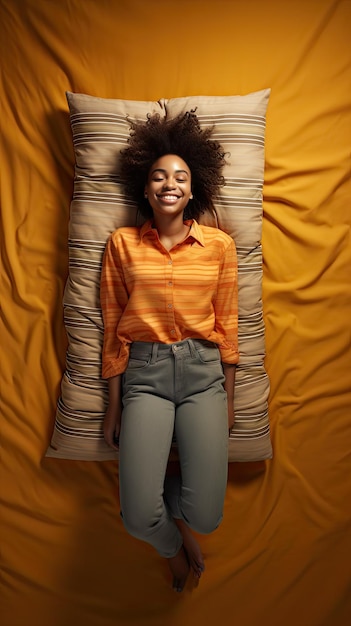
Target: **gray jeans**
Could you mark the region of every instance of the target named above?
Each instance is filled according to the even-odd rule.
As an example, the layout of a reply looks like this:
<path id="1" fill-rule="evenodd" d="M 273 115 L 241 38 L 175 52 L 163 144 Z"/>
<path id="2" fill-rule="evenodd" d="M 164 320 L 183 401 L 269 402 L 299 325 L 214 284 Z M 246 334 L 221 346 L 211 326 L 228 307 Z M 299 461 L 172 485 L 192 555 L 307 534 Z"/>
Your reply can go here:
<path id="1" fill-rule="evenodd" d="M 167 344 L 136 342 L 131 345 L 129 364 L 123 378 L 123 406 L 122 423 L 119 442 L 120 448 L 119 476 L 121 513 L 124 525 L 130 534 L 153 545 L 161 556 L 169 558 L 175 556 L 182 544 L 182 538 L 173 518 L 184 520 L 189 527 L 200 533 L 211 533 L 221 522 L 227 479 L 228 445 L 227 402 L 226 393 L 223 387 L 224 377 L 218 347 L 211 342 L 189 339 L 175 344 Z M 169 454 L 174 433 L 177 441 L 181 471 L 181 476 L 165 477 Z"/>

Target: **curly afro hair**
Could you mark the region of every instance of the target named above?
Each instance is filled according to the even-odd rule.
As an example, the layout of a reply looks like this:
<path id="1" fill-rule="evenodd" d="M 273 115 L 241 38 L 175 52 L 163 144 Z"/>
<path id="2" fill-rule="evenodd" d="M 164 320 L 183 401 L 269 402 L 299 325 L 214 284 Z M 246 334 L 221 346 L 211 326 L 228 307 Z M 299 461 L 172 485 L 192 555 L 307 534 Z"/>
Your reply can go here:
<path id="1" fill-rule="evenodd" d="M 137 122 L 131 121 L 131 132 L 127 148 L 121 151 L 120 173 L 122 184 L 127 195 L 137 206 L 143 218 L 149 219 L 153 217 L 152 209 L 148 201 L 144 196 L 144 191 L 150 169 L 157 159 L 168 154 L 175 154 L 186 162 L 191 172 L 193 198 L 186 208 L 185 217 L 197 219 L 201 213 L 212 208 L 213 204 L 213 198 L 217 195 L 220 186 L 224 186 L 224 179 L 221 172 L 225 162 L 225 154 L 220 144 L 211 138 L 213 131 L 213 127 L 208 127 L 201 129 L 198 119 L 193 110 L 170 120 L 162 118 L 157 114 L 148 116 L 146 122 Z"/>

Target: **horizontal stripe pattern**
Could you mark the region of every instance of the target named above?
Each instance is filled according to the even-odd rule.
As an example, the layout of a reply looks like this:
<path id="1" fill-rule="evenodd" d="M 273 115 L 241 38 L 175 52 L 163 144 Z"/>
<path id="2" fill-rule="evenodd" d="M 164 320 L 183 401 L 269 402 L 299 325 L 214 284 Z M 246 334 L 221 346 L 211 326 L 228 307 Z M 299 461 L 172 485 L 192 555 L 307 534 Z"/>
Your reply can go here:
<path id="1" fill-rule="evenodd" d="M 179 98 L 154 102 L 138 102 L 97 98 L 82 94 L 67 94 L 69 105 L 76 164 L 69 233 L 69 273 L 64 296 L 65 325 L 69 341 L 66 366 L 61 385 L 61 393 L 57 408 L 55 428 L 47 455 L 59 458 L 91 460 L 106 460 L 119 457 L 103 441 L 102 424 L 107 402 L 107 384 L 101 377 L 101 356 L 103 332 L 99 293 L 101 264 L 107 238 L 116 228 L 140 224 L 136 208 L 130 200 L 124 197 L 117 173 L 118 152 L 126 145 L 129 134 L 128 118 L 144 121 L 148 112 L 173 117 L 194 107 L 202 126 L 215 126 L 214 138 L 220 141 L 228 154 L 224 174 L 226 183 L 215 203 L 215 215 L 203 216 L 200 221 L 211 226 L 217 226 L 232 236 L 236 243 L 238 262 L 239 310 L 238 329 L 240 360 L 236 375 L 235 404 L 236 423 L 229 441 L 229 461 L 252 461 L 270 458 L 272 454 L 270 438 L 268 408 L 269 380 L 264 368 L 265 345 L 262 306 L 262 252 L 261 245 L 265 126 L 265 118 L 269 89 L 244 96 Z"/>
<path id="2" fill-rule="evenodd" d="M 227 363 L 236 363 L 238 359 L 237 330 L 237 263 L 235 247 L 232 238 L 220 230 L 211 228 L 189 221 L 190 231 L 183 243 L 168 252 L 160 244 L 157 234 L 149 221 L 141 229 L 134 227 L 120 229 L 114 232 L 107 244 L 101 279 L 101 300 L 105 325 L 102 375 L 107 378 L 123 373 L 126 368 L 129 355 L 129 345 L 131 341 L 147 341 L 170 343 L 191 337 L 215 342 L 219 345 L 222 360 Z M 194 299 L 194 293 L 203 295 Z"/>

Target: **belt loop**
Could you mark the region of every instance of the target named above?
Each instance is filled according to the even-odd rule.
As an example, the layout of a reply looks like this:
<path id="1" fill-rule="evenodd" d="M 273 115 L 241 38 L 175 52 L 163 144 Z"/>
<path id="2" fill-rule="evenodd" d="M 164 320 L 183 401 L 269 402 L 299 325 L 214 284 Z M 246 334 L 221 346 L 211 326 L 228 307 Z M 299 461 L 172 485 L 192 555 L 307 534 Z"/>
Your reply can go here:
<path id="1" fill-rule="evenodd" d="M 197 354 L 195 342 L 190 338 L 187 339 L 187 340 L 190 352 L 192 358 L 196 358 Z"/>
<path id="2" fill-rule="evenodd" d="M 157 359 L 158 349 L 158 343 L 154 342 L 152 345 L 152 348 L 151 359 L 150 363 L 153 364 L 155 363 Z"/>

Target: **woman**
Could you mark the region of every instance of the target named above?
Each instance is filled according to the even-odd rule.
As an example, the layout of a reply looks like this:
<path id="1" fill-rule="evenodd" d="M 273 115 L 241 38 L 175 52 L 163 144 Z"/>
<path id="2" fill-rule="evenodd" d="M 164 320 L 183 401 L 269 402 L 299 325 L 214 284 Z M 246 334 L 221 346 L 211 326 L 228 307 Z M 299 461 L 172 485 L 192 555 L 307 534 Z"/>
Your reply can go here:
<path id="1" fill-rule="evenodd" d="M 238 360 L 237 331 L 237 265 L 235 248 L 232 238 L 218 229 L 199 225 L 195 218 L 212 207 L 212 200 L 223 181 L 221 173 L 225 160 L 221 146 L 211 139 L 212 129 L 201 130 L 196 114 L 189 112 L 170 121 L 151 115 L 145 123 L 133 123 L 128 147 L 122 152 L 121 173 L 126 192 L 146 220 L 142 227 L 117 228 L 108 241 L 104 257 L 101 284 L 101 300 L 104 322 L 102 376 L 108 379 L 109 402 L 104 422 L 104 436 L 107 443 L 119 452 L 120 497 L 122 519 L 129 533 L 153 545 L 162 557 L 166 557 L 173 576 L 173 588 L 182 592 L 190 568 L 198 579 L 205 568 L 200 548 L 190 529 L 203 533 L 211 533 L 221 522 L 227 479 L 228 432 L 234 424 L 233 398 L 234 394 L 235 366 Z M 177 442 L 180 466 L 180 476 L 166 476 L 169 453 L 174 434 Z"/>

